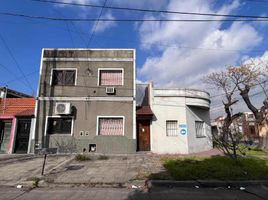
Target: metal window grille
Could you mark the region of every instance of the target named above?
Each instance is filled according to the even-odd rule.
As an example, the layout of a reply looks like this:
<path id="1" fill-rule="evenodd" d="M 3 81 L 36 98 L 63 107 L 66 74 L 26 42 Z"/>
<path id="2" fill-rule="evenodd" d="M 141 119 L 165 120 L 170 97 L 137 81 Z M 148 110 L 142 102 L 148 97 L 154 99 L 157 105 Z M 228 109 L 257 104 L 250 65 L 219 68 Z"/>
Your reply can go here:
<path id="1" fill-rule="evenodd" d="M 76 71 L 74 70 L 53 70 L 53 75 L 52 79 L 53 85 L 74 85 L 75 83 L 75 79 Z"/>
<path id="2" fill-rule="evenodd" d="M 71 134 L 72 120 L 72 118 L 48 118 L 48 126 L 47 133 L 50 134 Z"/>
<path id="3" fill-rule="evenodd" d="M 123 135 L 123 118 L 99 118 L 99 135 Z"/>
<path id="4" fill-rule="evenodd" d="M 109 86 L 118 85 L 122 85 L 123 81 L 123 74 L 122 70 L 101 70 L 100 73 L 100 85 Z"/>
<path id="5" fill-rule="evenodd" d="M 166 135 L 169 136 L 178 136 L 178 122 L 175 120 L 168 120 L 170 121 L 166 121 Z"/>
<path id="6" fill-rule="evenodd" d="M 204 123 L 205 122 L 200 121 L 196 121 L 195 123 L 196 133 L 196 137 L 204 137 L 205 136 Z"/>

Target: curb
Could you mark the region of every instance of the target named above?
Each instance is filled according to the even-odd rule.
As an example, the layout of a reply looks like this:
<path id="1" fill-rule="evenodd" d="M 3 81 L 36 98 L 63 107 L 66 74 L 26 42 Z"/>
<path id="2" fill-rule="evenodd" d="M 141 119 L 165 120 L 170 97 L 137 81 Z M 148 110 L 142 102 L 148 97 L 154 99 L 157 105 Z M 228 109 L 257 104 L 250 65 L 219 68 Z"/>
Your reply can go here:
<path id="1" fill-rule="evenodd" d="M 268 180 L 256 180 L 236 181 L 229 181 L 209 180 L 205 180 L 185 181 L 181 181 L 163 180 L 150 180 L 149 183 L 149 187 L 197 187 L 195 186 L 202 187 L 226 187 L 230 186 L 231 187 L 254 186 L 258 186 L 262 185 L 264 186 L 268 186 Z"/>

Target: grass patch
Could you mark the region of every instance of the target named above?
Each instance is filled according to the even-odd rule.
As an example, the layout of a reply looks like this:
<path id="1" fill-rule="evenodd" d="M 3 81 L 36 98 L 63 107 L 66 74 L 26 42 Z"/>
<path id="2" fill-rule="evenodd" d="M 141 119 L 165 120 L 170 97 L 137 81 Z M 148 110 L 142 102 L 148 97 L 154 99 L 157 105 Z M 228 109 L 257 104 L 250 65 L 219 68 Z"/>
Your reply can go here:
<path id="1" fill-rule="evenodd" d="M 206 180 L 210 179 L 229 180 L 249 180 L 264 179 L 268 179 L 268 161 L 254 158 L 246 158 L 240 157 L 237 162 L 228 157 L 224 156 L 215 156 L 208 158 L 197 158 L 175 159 L 170 159 L 164 160 L 164 166 L 167 170 L 171 177 L 177 180 L 194 180 L 201 179 Z"/>
<path id="2" fill-rule="evenodd" d="M 92 159 L 89 157 L 89 156 L 81 154 L 77 154 L 75 157 L 75 160 L 78 161 L 87 161 Z"/>
<path id="3" fill-rule="evenodd" d="M 98 158 L 98 160 L 108 160 L 110 158 L 108 156 L 104 155 L 100 155 Z"/>
<path id="4" fill-rule="evenodd" d="M 268 156 L 268 152 L 262 149 L 255 146 L 250 146 L 240 145 L 240 149 L 242 149 L 244 153 L 243 155 L 248 156 L 257 157 L 261 157 Z M 241 152 L 240 155 L 242 155 Z"/>

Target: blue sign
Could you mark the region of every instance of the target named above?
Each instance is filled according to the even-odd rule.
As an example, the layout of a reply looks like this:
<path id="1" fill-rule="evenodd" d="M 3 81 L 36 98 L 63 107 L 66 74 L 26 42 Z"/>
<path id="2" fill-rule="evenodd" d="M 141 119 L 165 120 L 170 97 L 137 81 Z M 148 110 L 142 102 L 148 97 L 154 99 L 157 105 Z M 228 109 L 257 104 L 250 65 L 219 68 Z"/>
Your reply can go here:
<path id="1" fill-rule="evenodd" d="M 179 128 L 184 129 L 188 128 L 187 127 L 187 125 L 185 124 L 179 124 Z"/>
<path id="2" fill-rule="evenodd" d="M 186 129 L 181 129 L 180 131 L 181 135 L 186 135 L 187 132 Z"/>
<path id="3" fill-rule="evenodd" d="M 184 136 L 185 135 L 187 134 L 187 124 L 179 124 L 180 134 Z"/>

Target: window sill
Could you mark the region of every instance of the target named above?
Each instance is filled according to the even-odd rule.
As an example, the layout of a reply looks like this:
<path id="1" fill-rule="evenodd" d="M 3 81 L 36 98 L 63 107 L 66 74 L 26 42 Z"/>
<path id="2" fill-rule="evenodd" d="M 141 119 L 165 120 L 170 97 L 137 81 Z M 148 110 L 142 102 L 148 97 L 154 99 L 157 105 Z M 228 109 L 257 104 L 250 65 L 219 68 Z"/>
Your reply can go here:
<path id="1" fill-rule="evenodd" d="M 202 138 L 206 138 L 206 136 L 196 136 L 196 138 L 199 138 L 197 139 Z"/>

